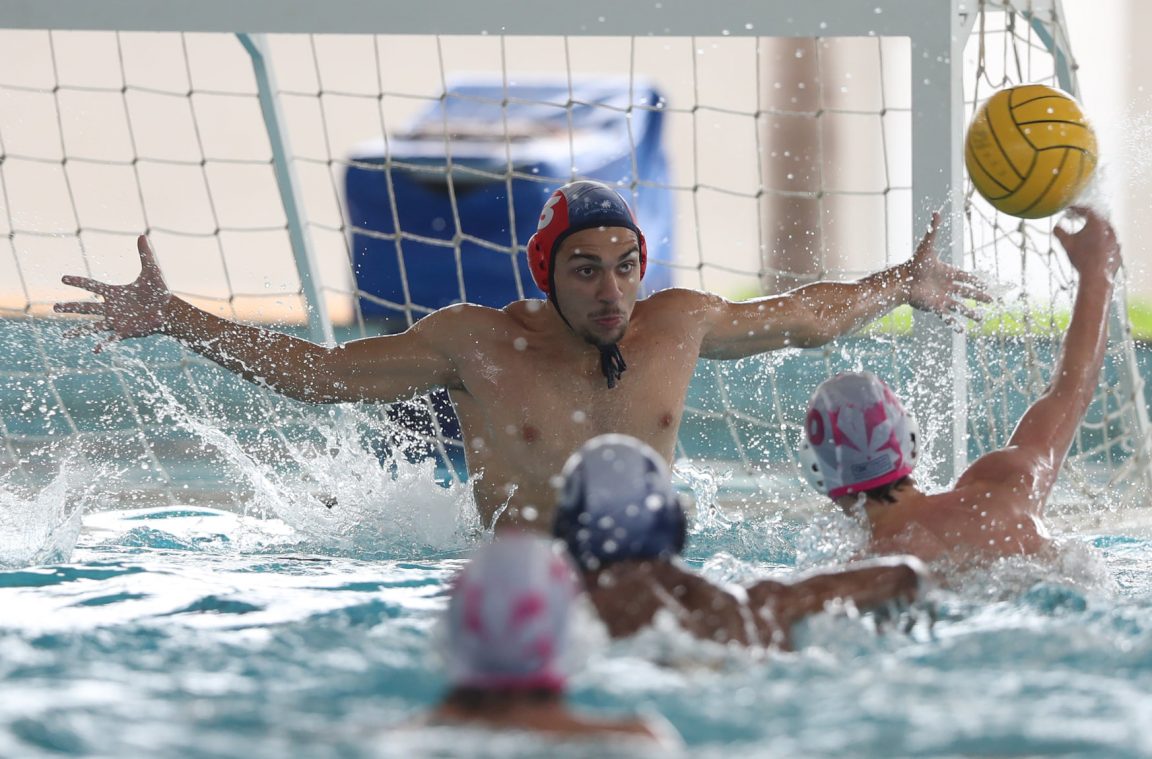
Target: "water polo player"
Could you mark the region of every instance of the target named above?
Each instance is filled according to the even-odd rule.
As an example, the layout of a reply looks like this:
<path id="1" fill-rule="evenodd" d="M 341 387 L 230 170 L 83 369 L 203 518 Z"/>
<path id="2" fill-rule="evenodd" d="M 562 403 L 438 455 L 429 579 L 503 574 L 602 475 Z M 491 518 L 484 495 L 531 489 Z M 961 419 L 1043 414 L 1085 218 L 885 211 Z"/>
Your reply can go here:
<path id="1" fill-rule="evenodd" d="M 686 516 L 663 458 L 645 443 L 627 436 L 610 434 L 589 440 L 566 464 L 553 534 L 564 542 L 583 571 L 590 599 L 613 637 L 628 637 L 651 625 L 659 612 L 671 613 L 680 626 L 698 638 L 725 643 L 790 648 L 792 627 L 803 618 L 824 611 L 832 602 L 851 603 L 861 610 L 916 600 L 927 580 L 915 558 L 862 563 L 848 569 L 808 575 L 793 582 L 761 581 L 749 587 L 719 585 L 697 574 L 677 560 L 686 540 Z"/>
<path id="2" fill-rule="evenodd" d="M 1085 217 L 1084 227 L 1075 235 L 1057 226 L 1054 231 L 1080 276 L 1071 319 L 1049 387 L 1024 414 L 1005 447 L 982 456 L 964 471 L 951 489 L 933 496 L 922 492 L 911 475 L 922 445 L 916 427 L 895 395 L 879 378 L 867 373 L 843 374 L 825 381 L 813 394 L 801 440 L 801 467 L 810 484 L 849 512 L 862 516 L 871 530 L 870 552 L 913 554 L 927 561 L 946 559 L 958 564 L 1009 555 L 1041 554 L 1052 543 L 1041 517 L 1064 460 L 1094 394 L 1107 345 L 1108 311 L 1121 256 L 1113 229 L 1105 219 L 1092 210 L 1080 208 L 1074 212 Z"/>

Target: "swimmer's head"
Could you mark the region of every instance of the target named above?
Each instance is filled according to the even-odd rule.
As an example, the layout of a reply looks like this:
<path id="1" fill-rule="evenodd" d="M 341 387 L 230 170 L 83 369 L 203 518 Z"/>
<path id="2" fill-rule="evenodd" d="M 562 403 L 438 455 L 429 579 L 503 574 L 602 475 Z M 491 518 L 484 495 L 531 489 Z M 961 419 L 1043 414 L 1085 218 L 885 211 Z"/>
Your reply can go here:
<path id="1" fill-rule="evenodd" d="M 455 582 L 447 613 L 445 655 L 449 679 L 454 687 L 487 690 L 537 690 L 562 691 L 565 684 L 565 672 L 561 662 L 568 643 L 571 607 L 581 588 L 570 559 L 561 544 L 538 536 L 518 533 L 502 536 L 479 549 Z"/>
<path id="2" fill-rule="evenodd" d="M 919 436 L 916 424 L 887 385 L 870 372 L 840 374 L 822 383 L 812 397 L 801 438 L 799 456 L 804 475 L 814 488 L 832 498 L 856 494 L 894 482 L 910 474 L 918 458 Z"/>
<path id="3" fill-rule="evenodd" d="M 531 273 L 538 288 L 554 300 L 555 280 L 554 272 L 556 255 L 565 239 L 574 233 L 582 230 L 604 227 L 621 227 L 633 231 L 638 239 L 640 276 L 644 276 L 647 260 L 646 242 L 626 202 L 614 189 L 602 183 L 588 180 L 578 180 L 564 185 L 553 193 L 542 209 L 536 233 L 528 240 L 527 249 Z"/>
<path id="4" fill-rule="evenodd" d="M 568 459 L 563 471 L 563 484 L 554 525 L 554 535 L 564 541 L 581 567 L 589 571 L 620 560 L 666 558 L 679 554 L 683 550 L 686 534 L 686 519 L 681 501 L 672 484 L 670 472 L 662 457 L 649 446 L 627 435 L 609 434 L 593 438 Z"/>

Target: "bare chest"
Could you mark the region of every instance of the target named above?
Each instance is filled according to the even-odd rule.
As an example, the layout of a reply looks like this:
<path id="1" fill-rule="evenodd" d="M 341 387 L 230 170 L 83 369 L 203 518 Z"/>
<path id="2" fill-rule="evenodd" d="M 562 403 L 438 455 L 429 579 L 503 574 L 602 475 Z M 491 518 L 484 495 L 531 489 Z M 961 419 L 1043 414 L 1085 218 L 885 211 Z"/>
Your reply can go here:
<path id="1" fill-rule="evenodd" d="M 682 415 L 684 401 L 696 362 L 695 351 L 679 349 L 667 340 L 621 348 L 627 367 L 613 388 L 609 388 L 596 351 L 586 350 L 571 356 L 556 350 L 525 350 L 500 353 L 474 363 L 465 377 L 467 392 L 457 405 L 468 405 L 472 424 L 508 444 L 556 447 L 566 455 L 592 436 L 612 432 L 631 434 L 671 453 L 669 441 L 673 441 Z"/>

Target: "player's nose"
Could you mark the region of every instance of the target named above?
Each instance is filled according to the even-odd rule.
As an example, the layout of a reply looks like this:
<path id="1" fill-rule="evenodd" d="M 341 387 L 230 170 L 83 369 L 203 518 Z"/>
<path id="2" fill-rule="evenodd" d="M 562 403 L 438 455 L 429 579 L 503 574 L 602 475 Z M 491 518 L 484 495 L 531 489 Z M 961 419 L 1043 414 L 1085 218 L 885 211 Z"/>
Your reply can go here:
<path id="1" fill-rule="evenodd" d="M 601 278 L 600 284 L 597 295 L 599 300 L 603 302 L 614 302 L 620 298 L 622 294 L 622 290 L 617 279 L 611 272 Z"/>

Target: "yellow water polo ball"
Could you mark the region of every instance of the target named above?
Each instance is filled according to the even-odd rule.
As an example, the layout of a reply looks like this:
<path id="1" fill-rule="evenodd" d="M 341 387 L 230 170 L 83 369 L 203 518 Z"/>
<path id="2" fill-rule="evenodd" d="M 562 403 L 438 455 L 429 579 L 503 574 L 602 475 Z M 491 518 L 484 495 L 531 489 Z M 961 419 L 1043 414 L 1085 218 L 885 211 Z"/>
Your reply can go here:
<path id="1" fill-rule="evenodd" d="M 1097 163 L 1098 150 L 1095 134 L 1076 100 L 1065 92 L 1041 84 L 1026 84 L 998 91 L 981 105 L 968 128 L 965 143 L 965 164 L 975 188 L 997 210 L 1013 216 L 1031 219 L 1047 217 L 1060 211 L 1073 202 L 1090 181 Z"/>

